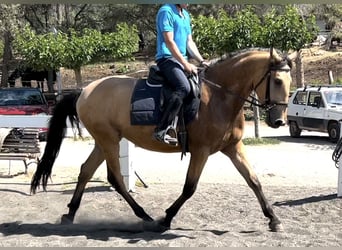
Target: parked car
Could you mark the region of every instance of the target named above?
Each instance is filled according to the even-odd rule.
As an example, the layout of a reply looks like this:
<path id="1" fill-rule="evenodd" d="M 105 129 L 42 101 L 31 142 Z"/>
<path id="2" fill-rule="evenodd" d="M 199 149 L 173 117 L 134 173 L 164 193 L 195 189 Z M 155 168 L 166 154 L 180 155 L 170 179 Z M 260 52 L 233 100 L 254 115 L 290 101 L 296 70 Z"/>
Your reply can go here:
<path id="1" fill-rule="evenodd" d="M 302 130 L 323 132 L 328 133 L 330 141 L 337 142 L 340 137 L 340 121 L 342 118 L 342 86 L 334 85 L 329 85 L 327 86 L 320 86 L 299 88 L 292 94 L 289 100 L 287 118 L 287 122 L 289 126 L 289 130 L 291 137 L 300 137 Z"/>
<path id="2" fill-rule="evenodd" d="M 51 114 L 51 108 L 45 98 L 42 92 L 37 88 L 27 88 L 0 88 L 0 115 L 47 115 Z M 42 141 L 46 140 L 47 132 L 48 128 L 40 128 L 39 135 L 39 139 Z"/>

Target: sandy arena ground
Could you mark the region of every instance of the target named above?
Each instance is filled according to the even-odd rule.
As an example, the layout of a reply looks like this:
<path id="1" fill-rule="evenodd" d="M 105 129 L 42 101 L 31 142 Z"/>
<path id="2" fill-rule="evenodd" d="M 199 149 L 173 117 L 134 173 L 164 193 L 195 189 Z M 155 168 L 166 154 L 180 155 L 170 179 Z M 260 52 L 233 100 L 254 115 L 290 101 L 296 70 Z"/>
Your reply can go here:
<path id="1" fill-rule="evenodd" d="M 53 170 L 52 182 L 48 187 L 48 192 L 39 192 L 35 195 L 29 195 L 29 185 L 36 166 L 29 167 L 29 173 L 16 175 L 24 170 L 22 162 L 11 162 L 11 174 L 17 176 L 7 177 L 9 166 L 7 161 L 0 161 L 0 192 L 2 203 L 0 207 L 0 246 L 38 246 L 42 247 L 59 246 L 76 247 L 91 246 L 131 246 L 165 247 L 172 246 L 184 247 L 249 246 L 255 247 L 264 246 L 304 247 L 313 246 L 342 246 L 342 199 L 337 197 L 337 179 L 338 171 L 331 158 L 335 145 L 329 142 L 326 134 L 304 132 L 301 138 L 295 140 L 289 136 L 288 127 L 273 129 L 262 126 L 260 132 L 262 137 L 274 137 L 280 140 L 281 144 L 265 146 L 247 146 L 247 155 L 263 186 L 265 194 L 277 215 L 283 223 L 284 232 L 270 233 L 267 222 L 263 215 L 254 194 L 225 155 L 219 153 L 210 157 L 203 172 L 198 189 L 195 194 L 182 208 L 173 221 L 171 230 L 161 233 L 145 231 L 140 220 L 136 218 L 127 204 L 107 183 L 105 166 L 101 165 L 86 189 L 80 208 L 76 216 L 74 225 L 65 226 L 59 224 L 61 215 L 67 212 L 67 205 L 71 198 L 76 184 L 79 168 L 92 149 L 93 140 L 75 141 L 70 138 L 65 139 Z M 134 190 L 131 194 L 154 219 L 163 216 L 165 211 L 179 195 L 182 189 L 189 159 L 189 154 L 181 162 L 179 154 L 165 154 L 150 152 L 136 147 L 134 154 L 134 168 L 148 186 L 144 188 L 138 180 Z M 245 137 L 254 136 L 254 127 L 249 124 L 245 131 Z"/>

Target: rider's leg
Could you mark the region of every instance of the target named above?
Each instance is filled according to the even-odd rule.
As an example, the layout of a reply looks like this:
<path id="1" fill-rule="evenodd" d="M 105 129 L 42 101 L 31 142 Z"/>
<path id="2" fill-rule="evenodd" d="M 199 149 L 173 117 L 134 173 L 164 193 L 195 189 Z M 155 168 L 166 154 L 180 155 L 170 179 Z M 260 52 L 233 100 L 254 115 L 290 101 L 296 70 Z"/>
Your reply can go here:
<path id="1" fill-rule="evenodd" d="M 160 122 L 157 126 L 154 135 L 155 138 L 161 141 L 165 141 L 171 144 L 177 144 L 177 139 L 172 137 L 166 133 L 167 128 L 176 117 L 183 103 L 183 99 L 190 93 L 190 87 L 189 82 L 184 72 L 183 67 L 173 58 L 162 59 L 163 60 L 158 61 L 158 66 L 163 73 L 169 84 L 173 92 L 170 99 L 165 102 L 165 106 L 163 112 L 162 118 Z"/>
<path id="2" fill-rule="evenodd" d="M 171 98 L 167 101 L 166 106 L 166 107 L 163 111 L 162 117 L 158 125 L 157 126 L 153 135 L 157 140 L 161 141 L 165 141 L 170 144 L 177 144 L 177 138 L 171 136 L 171 135 L 167 134 L 167 129 L 169 125 L 170 125 L 177 115 L 183 103 L 183 98 L 178 95 L 178 93 L 172 93 Z"/>

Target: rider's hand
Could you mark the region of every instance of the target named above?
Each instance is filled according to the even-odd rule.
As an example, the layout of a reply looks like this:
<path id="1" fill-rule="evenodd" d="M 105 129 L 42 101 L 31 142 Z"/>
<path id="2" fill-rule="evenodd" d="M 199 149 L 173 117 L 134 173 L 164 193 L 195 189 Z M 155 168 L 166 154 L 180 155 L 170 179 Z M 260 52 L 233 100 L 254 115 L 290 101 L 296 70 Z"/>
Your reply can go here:
<path id="1" fill-rule="evenodd" d="M 197 74 L 197 67 L 195 65 L 188 62 L 184 67 L 184 70 L 189 73 L 192 74 Z"/>
<path id="2" fill-rule="evenodd" d="M 200 62 L 200 67 L 204 67 L 205 68 L 209 67 L 209 63 L 203 60 L 203 61 Z"/>

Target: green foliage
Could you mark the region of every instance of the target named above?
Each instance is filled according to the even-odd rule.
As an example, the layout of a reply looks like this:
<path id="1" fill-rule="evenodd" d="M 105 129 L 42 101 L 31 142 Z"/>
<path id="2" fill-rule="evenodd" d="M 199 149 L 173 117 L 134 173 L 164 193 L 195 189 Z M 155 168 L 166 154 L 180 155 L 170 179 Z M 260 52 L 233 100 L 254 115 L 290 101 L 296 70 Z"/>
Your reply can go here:
<path id="1" fill-rule="evenodd" d="M 27 26 L 23 29 L 17 30 L 15 34 L 15 39 L 13 43 L 16 53 L 20 55 L 24 59 L 26 63 L 32 67 L 37 70 L 42 70 L 60 67 L 62 65 L 64 57 L 63 58 L 63 53 L 59 53 L 64 50 L 66 36 L 64 34 L 60 33 L 56 35 L 50 33 L 38 35 Z"/>
<path id="2" fill-rule="evenodd" d="M 267 28 L 263 30 L 263 40 L 265 41 L 265 45 L 268 47 L 272 46 L 280 49 L 283 51 L 295 50 L 299 50 L 304 47 L 306 43 L 312 42 L 318 31 L 318 28 L 315 24 L 315 17 L 312 15 L 304 20 L 296 8 L 290 5 L 286 5 L 284 13 L 280 13 L 274 9 L 268 12 L 265 16 L 264 24 Z"/>
<path id="3" fill-rule="evenodd" d="M 213 56 L 251 47 L 273 47 L 283 50 L 281 51 L 297 50 L 301 49 L 307 43 L 311 42 L 317 34 L 318 28 L 315 23 L 315 18 L 313 14 L 304 20 L 296 8 L 290 5 L 286 5 L 284 12 L 281 13 L 272 7 L 263 17 L 258 17 L 255 13 L 253 8 L 249 7 L 238 12 L 233 17 L 229 17 L 225 10 L 220 10 L 217 19 L 212 16 L 207 16 L 200 15 L 193 19 L 193 36 L 200 50 L 206 56 Z"/>
<path id="4" fill-rule="evenodd" d="M 98 52 L 99 52 L 100 57 L 104 58 L 109 57 L 109 59 L 116 59 L 127 58 L 132 59 L 132 54 L 138 50 L 138 41 L 139 43 L 138 31 L 135 25 L 129 26 L 125 23 L 120 23 L 116 25 L 116 32 L 107 33 L 102 36 L 102 43 L 101 47 Z"/>
<path id="5" fill-rule="evenodd" d="M 280 144 L 280 141 L 278 139 L 272 138 L 261 138 L 251 137 L 247 137 L 242 140 L 245 146 L 246 145 L 256 146 L 259 145 L 271 145 Z"/>
<path id="6" fill-rule="evenodd" d="M 101 34 L 99 31 L 90 29 L 84 29 L 83 32 L 78 32 L 72 29 L 68 31 L 70 34 L 63 41 L 64 45 L 65 43 L 64 50 L 60 52 L 64 55 L 63 60 L 63 66 L 69 68 L 74 69 L 78 69 L 82 66 L 90 63 L 97 50 L 98 47 L 101 40 Z"/>
<path id="7" fill-rule="evenodd" d="M 197 18 L 193 18 L 192 22 L 193 36 L 196 43 L 199 47 L 202 54 L 206 57 L 213 56 L 213 53 L 218 55 L 222 54 L 228 50 L 230 45 L 229 38 L 231 35 L 231 31 L 233 24 L 233 20 L 228 16 L 226 12 L 221 9 L 218 14 L 217 18 L 210 16 L 207 17 L 200 14 Z"/>
<path id="8" fill-rule="evenodd" d="M 106 59 L 131 58 L 133 53 L 138 50 L 138 35 L 136 27 L 134 25 L 131 27 L 126 24 L 118 24 L 116 32 L 102 34 L 100 31 L 93 29 L 85 29 L 81 32 L 73 29 L 69 29 L 68 33 L 59 32 L 55 34 L 51 32 L 43 34 L 37 34 L 27 26 L 23 29 L 16 32 L 14 46 L 17 52 L 29 65 L 38 70 L 64 67 L 72 69 L 79 69 L 84 65 L 101 61 Z"/>
<path id="9" fill-rule="evenodd" d="M 342 78 L 338 78 L 337 80 L 336 78 L 336 84 L 338 85 L 342 85 Z"/>
<path id="10" fill-rule="evenodd" d="M 230 37 L 231 50 L 228 51 L 233 51 L 251 47 L 256 47 L 260 45 L 259 41 L 261 37 L 260 36 L 262 29 L 260 20 L 256 14 L 254 14 L 251 8 L 247 8 L 237 13 L 234 19 L 231 32 Z"/>

